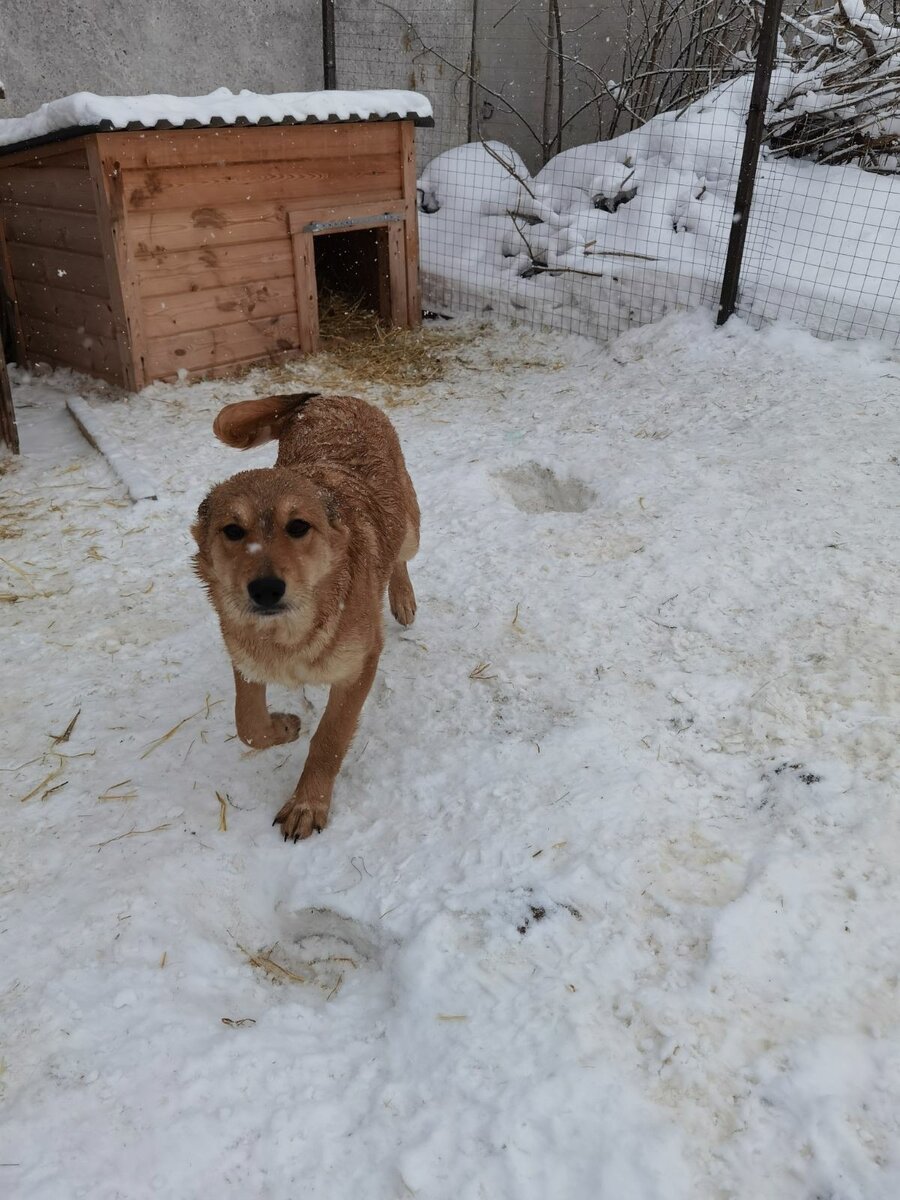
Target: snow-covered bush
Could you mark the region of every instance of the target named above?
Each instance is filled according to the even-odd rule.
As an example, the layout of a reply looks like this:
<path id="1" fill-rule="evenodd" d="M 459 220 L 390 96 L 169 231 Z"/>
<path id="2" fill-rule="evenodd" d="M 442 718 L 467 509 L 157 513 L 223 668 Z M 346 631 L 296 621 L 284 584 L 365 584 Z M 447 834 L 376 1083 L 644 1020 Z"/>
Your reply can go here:
<path id="1" fill-rule="evenodd" d="M 802 12 L 796 17 L 785 15 L 786 51 L 794 72 L 790 87 L 775 105 L 768 124 L 769 145 L 777 152 L 827 163 L 853 163 L 868 169 L 892 172 L 900 171 L 900 27 L 886 23 L 861 0 L 840 0 L 825 9 Z"/>
<path id="2" fill-rule="evenodd" d="M 433 159 L 425 169 L 418 183 L 419 206 L 423 212 L 433 213 L 443 209 L 461 210 L 484 216 L 505 216 L 510 212 L 531 215 L 534 199 L 533 179 L 523 160 L 513 149 L 497 141 L 480 141 L 462 145 Z"/>

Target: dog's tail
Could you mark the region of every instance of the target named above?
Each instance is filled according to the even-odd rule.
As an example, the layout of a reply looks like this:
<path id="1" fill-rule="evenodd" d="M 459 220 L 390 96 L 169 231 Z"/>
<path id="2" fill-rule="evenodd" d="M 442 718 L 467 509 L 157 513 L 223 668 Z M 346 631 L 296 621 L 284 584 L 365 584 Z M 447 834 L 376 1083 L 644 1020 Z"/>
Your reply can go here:
<path id="1" fill-rule="evenodd" d="M 244 450 L 249 449 L 280 438 L 287 421 L 311 399 L 317 397 L 319 393 L 307 392 L 293 395 L 274 396 L 231 404 L 222 409 L 214 421 L 213 430 L 216 437 L 227 445 Z"/>

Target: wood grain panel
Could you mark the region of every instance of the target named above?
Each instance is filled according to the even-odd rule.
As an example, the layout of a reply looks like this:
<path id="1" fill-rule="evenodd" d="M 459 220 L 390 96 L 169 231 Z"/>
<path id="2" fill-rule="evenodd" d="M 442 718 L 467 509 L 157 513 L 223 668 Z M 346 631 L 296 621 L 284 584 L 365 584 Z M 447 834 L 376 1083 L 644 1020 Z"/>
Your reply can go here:
<path id="1" fill-rule="evenodd" d="M 158 131 L 102 134 L 98 138 L 103 155 L 117 159 L 122 169 L 154 169 L 189 166 L 205 163 L 241 163 L 343 157 L 400 152 L 400 122 L 382 122 L 369 125 L 361 124 L 240 128 Z"/>
<path id="2" fill-rule="evenodd" d="M 218 368 L 230 367 L 258 359 L 275 358 L 298 347 L 297 313 L 292 312 L 281 316 L 203 330 L 192 331 L 173 336 L 153 339 L 148 342 L 146 364 L 149 378 L 172 378 L 181 368 L 195 374 Z"/>
<path id="3" fill-rule="evenodd" d="M 218 209 L 237 203 L 271 201 L 308 200 L 337 193 L 361 200 L 377 195 L 400 196 L 402 192 L 402 173 L 398 155 L 383 154 L 346 158 L 191 166 L 148 171 L 126 170 L 122 172 L 126 206 L 130 211 L 147 212 L 208 207 Z"/>
<path id="4" fill-rule="evenodd" d="M 151 297 L 174 295 L 257 280 L 267 281 L 289 276 L 292 272 L 290 241 L 285 237 L 279 240 L 231 245 L 208 245 L 177 251 L 138 251 L 136 257 L 142 297 L 146 300 Z"/>
<path id="5" fill-rule="evenodd" d="M 294 280 L 289 276 L 285 278 L 242 283 L 228 287 L 148 299 L 144 301 L 144 327 L 146 336 L 151 339 L 189 331 L 228 326 L 253 319 L 266 318 L 295 312 Z"/>

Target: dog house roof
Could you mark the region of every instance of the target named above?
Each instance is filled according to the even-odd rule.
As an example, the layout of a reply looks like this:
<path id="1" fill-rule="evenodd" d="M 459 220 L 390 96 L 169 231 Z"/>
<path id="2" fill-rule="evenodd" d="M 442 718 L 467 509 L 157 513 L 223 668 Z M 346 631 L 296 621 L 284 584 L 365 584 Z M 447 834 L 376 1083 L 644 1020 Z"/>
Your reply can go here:
<path id="1" fill-rule="evenodd" d="M 87 133 L 232 126 L 379 121 L 411 119 L 418 125 L 433 125 L 431 104 L 421 93 L 397 90 L 324 91 L 300 93 L 258 94 L 245 90 L 235 94 L 223 87 L 203 97 L 160 95 L 109 97 L 82 92 L 46 103 L 28 116 L 0 119 L 0 154 Z"/>

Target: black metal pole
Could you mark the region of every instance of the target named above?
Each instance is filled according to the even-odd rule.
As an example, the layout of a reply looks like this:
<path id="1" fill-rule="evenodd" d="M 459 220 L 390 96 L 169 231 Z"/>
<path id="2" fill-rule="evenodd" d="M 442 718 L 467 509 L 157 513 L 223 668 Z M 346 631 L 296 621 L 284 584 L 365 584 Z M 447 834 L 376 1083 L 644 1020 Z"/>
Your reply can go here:
<path id="1" fill-rule="evenodd" d="M 477 140 L 479 124 L 476 109 L 477 99 L 477 85 L 476 81 L 478 76 L 477 41 L 479 13 L 478 8 L 478 0 L 472 0 L 472 22 L 468 64 L 469 74 L 467 137 L 468 142 Z"/>
<path id="2" fill-rule="evenodd" d="M 324 89 L 329 90 L 337 90 L 336 63 L 335 20 L 334 0 L 322 0 L 322 31 L 323 53 L 323 69 Z"/>
<path id="3" fill-rule="evenodd" d="M 751 95 L 741 162 L 717 319 L 718 326 L 724 324 L 735 310 L 740 273 L 760 151 L 764 132 L 765 115 L 776 51 L 779 26 L 783 0 L 765 0 L 757 58 Z"/>

